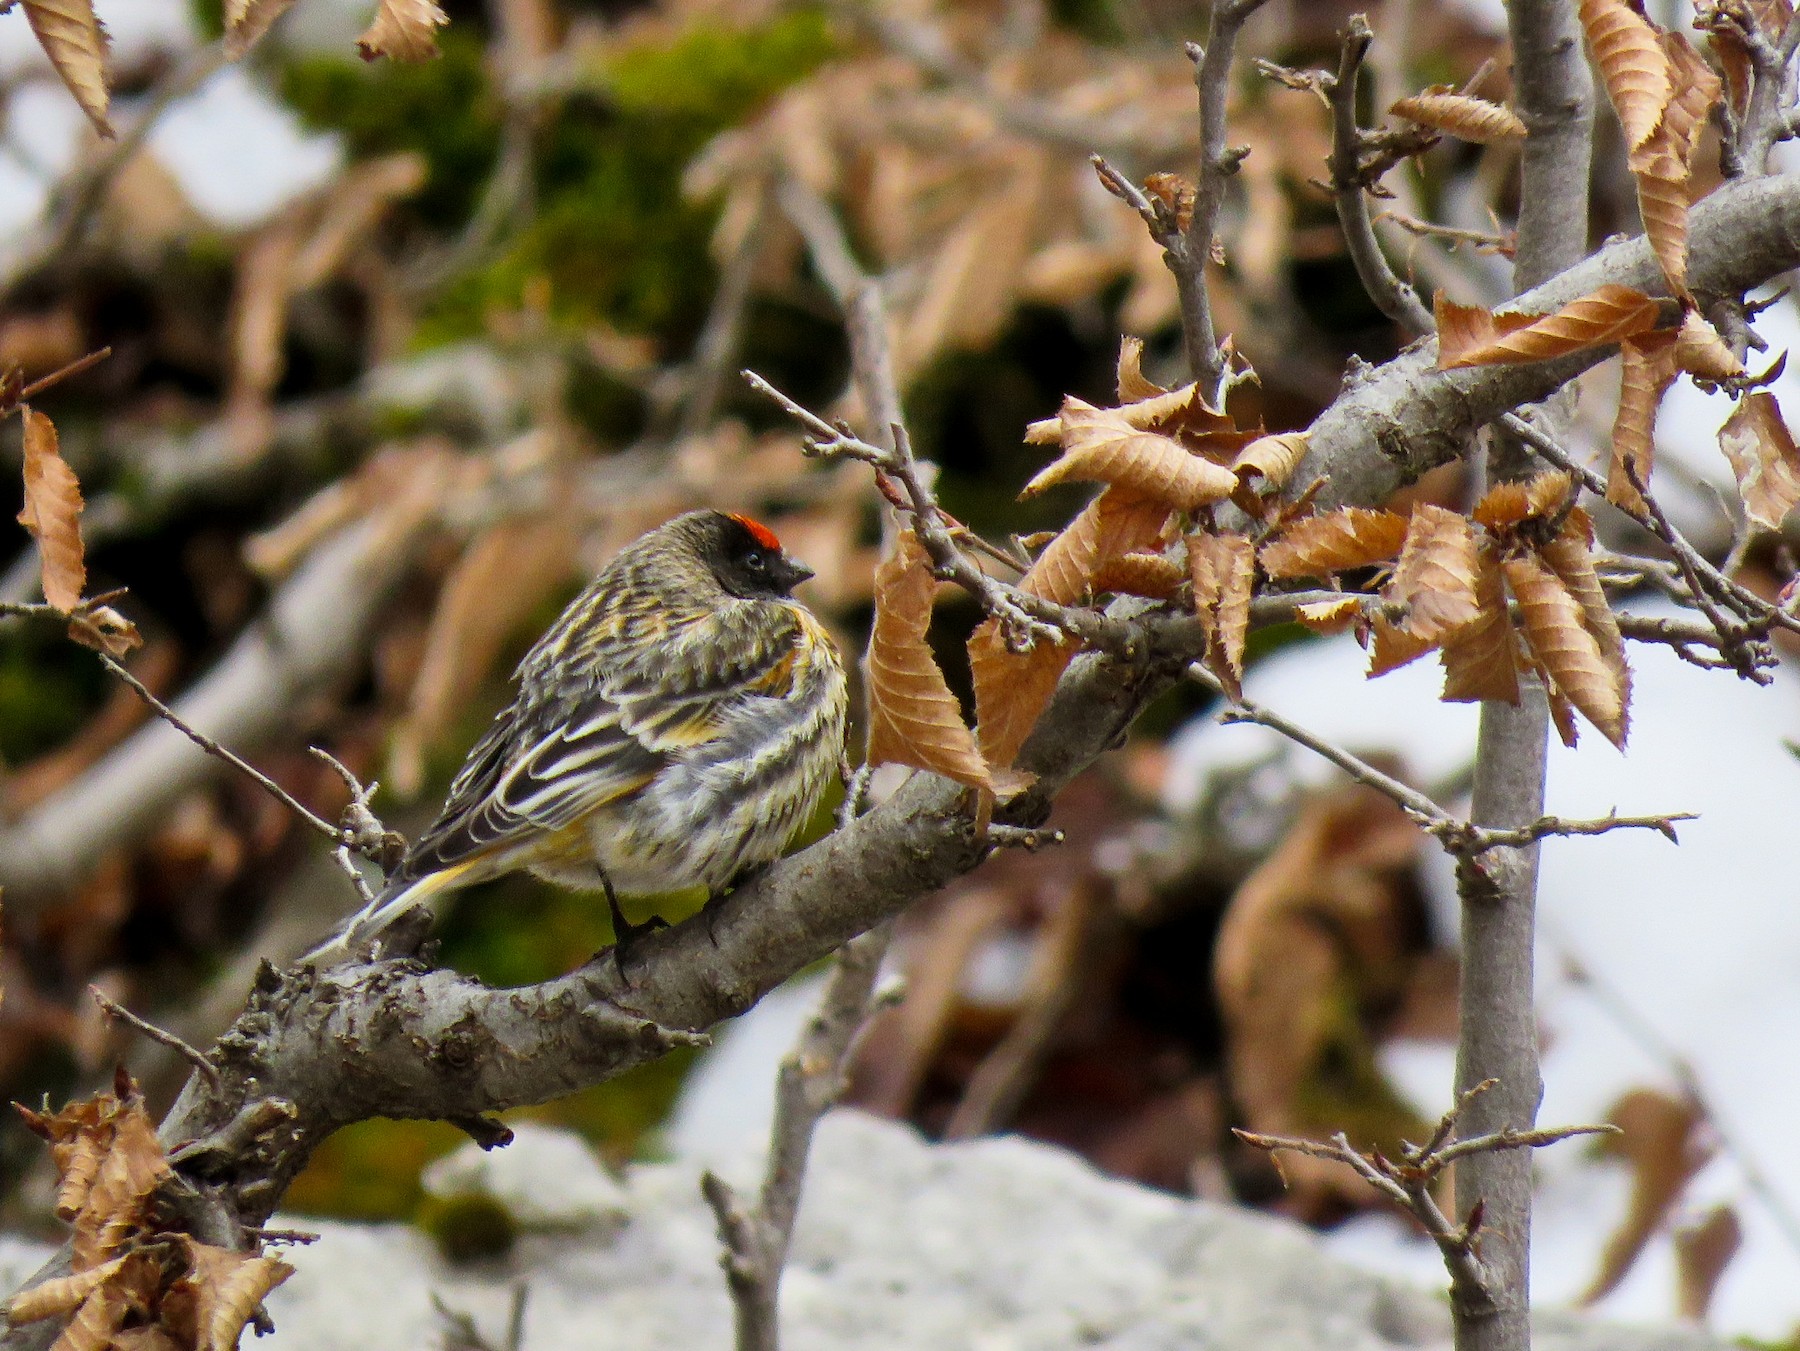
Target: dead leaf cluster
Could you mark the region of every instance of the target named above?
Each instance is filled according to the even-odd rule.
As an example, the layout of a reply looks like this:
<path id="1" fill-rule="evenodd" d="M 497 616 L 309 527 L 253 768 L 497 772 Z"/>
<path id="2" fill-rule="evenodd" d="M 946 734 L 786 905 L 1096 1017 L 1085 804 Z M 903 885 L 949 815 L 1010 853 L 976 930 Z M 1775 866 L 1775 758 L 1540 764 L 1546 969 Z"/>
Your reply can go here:
<path id="1" fill-rule="evenodd" d="M 68 1320 L 56 1344 L 60 1351 L 232 1351 L 266 1294 L 293 1273 L 281 1260 L 204 1244 L 174 1229 L 159 1200 L 172 1172 L 134 1082 L 121 1072 L 113 1089 L 50 1114 L 17 1108 L 28 1127 L 49 1143 L 59 1177 L 55 1213 L 73 1229 L 71 1273 L 31 1287 L 6 1305 L 7 1320 L 14 1326 L 53 1318 Z"/>
<path id="2" fill-rule="evenodd" d="M 1619 629 L 1594 572 L 1592 522 L 1584 511 L 1572 505 L 1572 482 L 1561 472 L 1497 486 L 1476 506 L 1471 519 L 1425 503 L 1408 514 L 1347 508 L 1298 521 L 1261 549 L 1260 564 L 1270 578 L 1327 577 L 1374 567 L 1386 572 L 1370 612 L 1318 615 L 1319 622 L 1349 618 L 1371 649 L 1371 675 L 1379 675 L 1437 649 L 1446 670 L 1445 700 L 1518 702 L 1520 673 L 1536 674 L 1550 697 L 1562 740 L 1573 745 L 1577 710 L 1618 747 L 1626 740 L 1630 680 Z"/>

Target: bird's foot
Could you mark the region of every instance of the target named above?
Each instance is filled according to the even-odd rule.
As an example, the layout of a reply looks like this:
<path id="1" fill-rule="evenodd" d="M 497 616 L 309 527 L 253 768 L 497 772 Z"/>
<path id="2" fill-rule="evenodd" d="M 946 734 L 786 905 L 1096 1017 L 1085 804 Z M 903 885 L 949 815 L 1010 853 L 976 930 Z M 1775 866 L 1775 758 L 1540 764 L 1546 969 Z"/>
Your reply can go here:
<path id="1" fill-rule="evenodd" d="M 670 925 L 660 915 L 653 915 L 644 922 L 634 924 L 625 917 L 611 882 L 602 878 L 614 935 L 614 942 L 611 949 L 620 980 L 629 985 L 625 969 L 625 963 L 633 946 L 645 936 Z"/>

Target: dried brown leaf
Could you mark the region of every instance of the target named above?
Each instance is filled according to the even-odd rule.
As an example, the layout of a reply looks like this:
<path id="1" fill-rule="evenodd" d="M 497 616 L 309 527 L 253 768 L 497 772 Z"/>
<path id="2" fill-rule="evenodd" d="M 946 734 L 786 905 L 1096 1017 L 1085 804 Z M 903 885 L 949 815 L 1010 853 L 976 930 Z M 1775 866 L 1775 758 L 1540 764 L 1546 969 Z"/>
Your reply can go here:
<path id="1" fill-rule="evenodd" d="M 434 0 L 380 0 L 378 12 L 372 24 L 355 42 L 362 59 L 370 61 L 383 57 L 402 62 L 421 62 L 435 58 L 440 53 L 435 38 L 436 29 L 448 23 L 448 17 Z"/>
<path id="2" fill-rule="evenodd" d="M 1679 1228 L 1672 1234 L 1677 1270 L 1677 1312 L 1679 1317 L 1696 1322 L 1706 1320 L 1719 1282 L 1742 1243 L 1742 1228 L 1734 1209 L 1725 1203 L 1713 1207 L 1700 1222 Z"/>
<path id="3" fill-rule="evenodd" d="M 1655 418 L 1662 398 L 1678 375 L 1674 335 L 1664 332 L 1651 332 L 1621 343 L 1621 387 L 1612 435 L 1611 460 L 1606 497 L 1616 505 L 1642 513 L 1646 506 L 1632 480 L 1633 475 L 1647 487 L 1653 467 Z"/>
<path id="4" fill-rule="evenodd" d="M 1422 638 L 1397 625 L 1383 616 L 1377 615 L 1371 623 L 1370 664 L 1368 676 L 1374 678 L 1406 665 L 1431 651 L 1437 644 L 1433 641 Z"/>
<path id="5" fill-rule="evenodd" d="M 1383 596 L 1390 604 L 1404 607 L 1406 617 L 1401 625 L 1408 636 L 1425 643 L 1425 651 L 1474 621 L 1480 612 L 1475 583 L 1479 569 L 1479 544 L 1469 521 L 1459 514 L 1425 502 L 1415 507 L 1409 521 L 1405 542 Z"/>
<path id="6" fill-rule="evenodd" d="M 1499 701 L 1517 705 L 1519 698 L 1519 650 L 1509 615 L 1503 577 L 1496 549 L 1486 544 L 1480 550 L 1475 583 L 1478 617 L 1442 643 L 1441 660 L 1447 674 L 1442 698 L 1449 702 Z"/>
<path id="7" fill-rule="evenodd" d="M 1526 126 L 1511 109 L 1480 98 L 1438 90 L 1430 90 L 1396 101 L 1389 109 L 1390 113 L 1449 134 L 1467 142 L 1483 144 L 1504 143 L 1523 140 L 1526 134 Z"/>
<path id="8" fill-rule="evenodd" d="M 995 776 L 982 755 L 935 660 L 927 638 L 936 586 L 928 554 L 913 531 L 902 532 L 894 553 L 882 561 L 875 578 L 875 617 L 866 660 L 869 712 L 868 764 L 899 763 L 932 772 L 1004 797 L 1024 785 L 1007 776 Z"/>
<path id="9" fill-rule="evenodd" d="M 1490 314 L 1477 308 L 1456 305 L 1441 294 L 1436 298 L 1439 323 L 1439 370 L 1548 360 L 1598 346 L 1612 344 L 1655 327 L 1661 304 L 1638 289 L 1609 283 L 1547 315 Z M 1519 318 L 1527 319 L 1523 325 L 1513 324 Z"/>
<path id="10" fill-rule="evenodd" d="M 1304 604 L 1296 607 L 1294 619 L 1313 631 L 1327 634 L 1341 632 L 1353 625 L 1362 613 L 1362 599 L 1355 595 L 1346 595 L 1342 599 Z"/>
<path id="11" fill-rule="evenodd" d="M 1148 552 L 1133 552 L 1115 557 L 1102 564 L 1091 585 L 1095 592 L 1110 592 L 1159 599 L 1171 599 L 1188 576 L 1180 566 L 1164 554 Z"/>
<path id="12" fill-rule="evenodd" d="M 279 1259 L 229 1250 L 186 1239 L 190 1268 L 181 1282 L 196 1295 L 197 1351 L 234 1351 L 244 1327 L 265 1296 L 291 1276 L 295 1268 Z"/>
<path id="13" fill-rule="evenodd" d="M 24 1289 L 5 1305 L 5 1318 L 10 1324 L 17 1325 L 69 1314 L 88 1298 L 90 1294 L 119 1270 L 125 1259 L 120 1257 L 93 1268 L 62 1277 L 54 1278 Z"/>
<path id="14" fill-rule="evenodd" d="M 1164 503 L 1177 510 L 1190 510 L 1227 499 L 1238 484 L 1232 472 L 1197 454 L 1172 437 L 1134 427 L 1122 409 L 1098 409 L 1069 398 L 1061 414 L 1063 455 L 1028 483 L 1022 495 L 1031 495 L 1055 484 L 1070 481 L 1103 482 Z"/>
<path id="15" fill-rule="evenodd" d="M 1128 404 L 1166 394 L 1166 389 L 1143 376 L 1141 369 L 1142 354 L 1144 345 L 1141 339 L 1129 335 L 1122 338 L 1117 365 L 1116 389 L 1120 404 Z"/>
<path id="16" fill-rule="evenodd" d="M 1271 489 L 1287 482 L 1305 455 L 1309 444 L 1309 433 L 1301 431 L 1263 436 L 1252 442 L 1237 457 L 1232 467 L 1240 482 L 1247 484 L 1253 478 L 1261 478 Z"/>
<path id="17" fill-rule="evenodd" d="M 79 1305 L 52 1347 L 52 1351 L 106 1351 L 114 1336 L 134 1309 L 134 1303 L 114 1279 L 99 1286 Z"/>
<path id="18" fill-rule="evenodd" d="M 235 61 L 246 55 L 295 2 L 295 0 L 226 0 L 224 11 L 225 26 L 224 49 L 227 59 Z"/>
<path id="19" fill-rule="evenodd" d="M 1585 622 L 1584 610 L 1561 579 L 1536 556 L 1528 554 L 1503 560 L 1502 566 L 1509 589 L 1519 604 L 1520 626 L 1530 650 L 1556 689 L 1615 745 L 1622 749 L 1626 734 L 1625 714 L 1627 693 L 1616 665 L 1609 660 Z"/>
<path id="20" fill-rule="evenodd" d="M 1561 511 L 1568 500 L 1573 484 L 1572 478 L 1564 470 L 1546 472 L 1524 482 L 1511 481 L 1500 483 L 1491 488 L 1476 505 L 1471 514 L 1475 522 L 1492 534 L 1503 534 L 1526 520 L 1542 519 Z"/>
<path id="21" fill-rule="evenodd" d="M 27 21 L 53 67 L 100 135 L 109 138 L 114 134 L 107 117 L 109 98 L 105 69 L 109 40 L 90 0 L 23 0 Z"/>
<path id="22" fill-rule="evenodd" d="M 1051 642 L 1040 638 L 1028 652 L 1012 652 L 1005 646 L 998 621 L 990 618 L 978 626 L 967 643 L 977 720 L 976 735 L 980 753 L 992 768 L 1009 769 L 1053 696 L 1061 676 L 1080 648 L 1073 641 Z"/>
<path id="23" fill-rule="evenodd" d="M 1652 136 L 1674 94 L 1674 77 L 1657 28 L 1626 0 L 1579 0 L 1579 15 L 1603 81 L 1619 119 L 1629 149 L 1636 149 Z"/>
<path id="24" fill-rule="evenodd" d="M 1195 609 L 1208 644 L 1205 666 L 1222 682 L 1231 698 L 1240 699 L 1244 648 L 1247 637 L 1250 603 L 1253 595 L 1256 558 L 1255 543 L 1246 536 L 1232 534 L 1218 535 L 1196 532 L 1187 539 Z"/>
<path id="25" fill-rule="evenodd" d="M 1718 76 L 1682 34 L 1661 32 L 1658 39 L 1674 79 L 1674 93 L 1651 137 L 1631 150 L 1628 161 L 1636 180 L 1641 215 L 1649 241 L 1676 296 L 1687 297 L 1686 264 L 1689 207 L 1693 198 L 1692 165 L 1713 106 L 1720 100 L 1722 89 Z"/>
<path id="26" fill-rule="evenodd" d="M 17 519 L 39 543 L 42 587 L 47 603 L 66 612 L 76 608 L 86 584 L 84 551 L 80 530 L 80 517 L 84 503 L 77 477 L 60 455 L 57 433 L 50 419 L 27 406 L 22 409 L 24 452 L 24 506 Z"/>
<path id="27" fill-rule="evenodd" d="M 1599 1301 L 1619 1285 L 1664 1222 L 1686 1187 L 1707 1159 L 1696 1135 L 1705 1117 L 1691 1100 L 1650 1089 L 1632 1089 L 1619 1099 L 1608 1112 L 1608 1121 L 1621 1128 L 1621 1133 L 1604 1137 L 1601 1148 L 1627 1161 L 1632 1171 L 1632 1193 L 1627 1212 L 1605 1246 L 1598 1271 L 1580 1300 L 1584 1305 Z"/>
<path id="28" fill-rule="evenodd" d="M 1581 508 L 1572 508 L 1559 533 L 1539 550 L 1540 559 L 1557 575 L 1581 609 L 1583 624 L 1591 634 L 1620 691 L 1623 709 L 1620 740 L 1628 734 L 1631 678 L 1620 627 L 1597 576 L 1591 552 L 1594 536 L 1592 519 Z"/>
<path id="29" fill-rule="evenodd" d="M 131 621 L 109 606 L 83 605 L 70 616 L 67 633 L 71 641 L 117 658 L 122 658 L 143 645 L 142 636 Z"/>
<path id="30" fill-rule="evenodd" d="M 1024 590 L 1063 605 L 1083 602 L 1094 589 L 1094 581 L 1107 561 L 1155 544 L 1170 512 L 1166 504 L 1139 497 L 1118 488 L 1109 488 L 1092 502 L 1044 548 L 1019 584 Z"/>
<path id="31" fill-rule="evenodd" d="M 132 1090 L 110 1117 L 111 1137 L 94 1180 L 74 1221 L 73 1264 L 78 1271 L 106 1260 L 121 1249 L 143 1223 L 151 1198 L 172 1172 L 141 1097 Z"/>
<path id="32" fill-rule="evenodd" d="M 1695 310 L 1687 310 L 1675 341 L 1675 359 L 1681 370 L 1701 379 L 1716 382 L 1734 379 L 1745 374 L 1745 368 L 1711 323 Z"/>
<path id="33" fill-rule="evenodd" d="M 1777 530 L 1800 500 L 1800 451 L 1784 420 L 1775 397 L 1765 390 L 1744 395 L 1719 432 L 1720 445 L 1733 469 L 1749 520 L 1768 529 Z"/>
<path id="34" fill-rule="evenodd" d="M 1407 534 L 1408 518 L 1393 512 L 1358 508 L 1343 508 L 1326 514 L 1305 518 L 1288 527 L 1277 539 L 1263 547 L 1259 562 L 1270 578 L 1328 575 L 1391 560 L 1401 551 Z"/>

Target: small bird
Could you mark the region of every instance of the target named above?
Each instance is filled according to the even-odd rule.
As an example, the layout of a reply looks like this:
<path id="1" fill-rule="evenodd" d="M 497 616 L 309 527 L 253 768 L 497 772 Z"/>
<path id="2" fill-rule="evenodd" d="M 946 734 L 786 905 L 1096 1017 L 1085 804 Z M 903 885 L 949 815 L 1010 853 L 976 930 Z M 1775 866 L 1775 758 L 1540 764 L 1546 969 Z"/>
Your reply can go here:
<path id="1" fill-rule="evenodd" d="M 570 605 L 524 659 L 515 675 L 518 692 L 469 754 L 436 821 L 411 845 L 376 897 L 320 948 L 363 949 L 408 911 L 439 893 L 523 869 L 567 888 L 604 890 L 620 944 L 661 920 L 633 927 L 620 914 L 616 892 L 642 895 L 703 886 L 713 896 L 737 877 L 776 858 L 813 812 L 842 760 L 848 688 L 841 657 L 826 629 L 790 592 L 814 572 L 787 554 L 772 530 L 745 516 L 703 509 L 679 516 L 628 545 Z"/>

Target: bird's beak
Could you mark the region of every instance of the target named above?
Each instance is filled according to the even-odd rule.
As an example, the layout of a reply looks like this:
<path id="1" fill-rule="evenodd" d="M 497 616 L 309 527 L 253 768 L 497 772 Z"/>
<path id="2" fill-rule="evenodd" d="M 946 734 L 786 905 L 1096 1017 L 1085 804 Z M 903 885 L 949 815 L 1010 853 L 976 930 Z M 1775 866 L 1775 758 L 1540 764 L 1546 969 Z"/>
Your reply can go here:
<path id="1" fill-rule="evenodd" d="M 816 571 L 784 552 L 781 557 L 783 575 L 782 580 L 785 585 L 790 588 L 814 577 Z"/>

